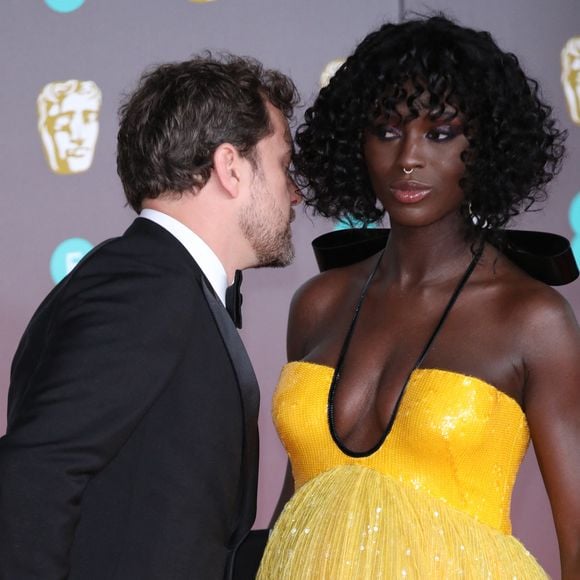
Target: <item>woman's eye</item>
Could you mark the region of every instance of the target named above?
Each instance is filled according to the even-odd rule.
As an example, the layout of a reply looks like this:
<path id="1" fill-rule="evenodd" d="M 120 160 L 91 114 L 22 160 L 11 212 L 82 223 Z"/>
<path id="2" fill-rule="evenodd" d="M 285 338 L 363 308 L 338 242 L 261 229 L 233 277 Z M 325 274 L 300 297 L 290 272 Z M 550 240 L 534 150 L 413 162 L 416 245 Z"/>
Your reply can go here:
<path id="1" fill-rule="evenodd" d="M 377 137 L 382 140 L 388 141 L 400 137 L 402 133 L 400 129 L 394 126 L 389 126 L 384 125 L 375 127 L 374 132 Z"/>
<path id="2" fill-rule="evenodd" d="M 462 129 L 459 127 L 445 126 L 441 126 L 431 130 L 427 135 L 428 138 L 432 140 L 437 142 L 441 142 L 450 140 L 454 138 L 462 132 Z"/>

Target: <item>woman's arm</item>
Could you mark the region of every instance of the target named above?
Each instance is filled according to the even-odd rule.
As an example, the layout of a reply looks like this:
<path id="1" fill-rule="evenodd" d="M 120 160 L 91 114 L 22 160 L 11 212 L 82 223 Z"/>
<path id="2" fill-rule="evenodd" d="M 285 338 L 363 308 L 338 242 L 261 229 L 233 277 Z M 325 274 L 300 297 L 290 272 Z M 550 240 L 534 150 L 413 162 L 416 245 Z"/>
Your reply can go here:
<path id="1" fill-rule="evenodd" d="M 294 491 L 294 481 L 290 461 L 288 461 L 284 480 L 280 495 L 269 525 L 270 530 L 273 528 L 277 520 L 285 505 L 293 495 Z"/>
<path id="2" fill-rule="evenodd" d="M 332 279 L 328 274 L 322 274 L 308 281 L 295 292 L 290 306 L 287 333 L 287 356 L 289 361 L 302 360 L 317 342 L 317 335 L 323 322 L 326 310 L 332 301 L 337 288 L 336 284 L 328 284 L 327 280 Z M 285 477 L 279 498 L 270 522 L 270 528 L 273 527 L 285 505 L 293 495 L 295 488 L 290 460 L 288 462 Z"/>
<path id="3" fill-rule="evenodd" d="M 526 325 L 525 352 L 526 381 L 524 403 L 534 446 L 551 505 L 559 543 L 562 575 L 563 580 L 580 579 L 580 334 L 580 330 L 570 307 L 559 295 L 554 292 L 548 294 L 546 299 L 534 305 L 534 310 L 529 317 L 531 324 Z"/>

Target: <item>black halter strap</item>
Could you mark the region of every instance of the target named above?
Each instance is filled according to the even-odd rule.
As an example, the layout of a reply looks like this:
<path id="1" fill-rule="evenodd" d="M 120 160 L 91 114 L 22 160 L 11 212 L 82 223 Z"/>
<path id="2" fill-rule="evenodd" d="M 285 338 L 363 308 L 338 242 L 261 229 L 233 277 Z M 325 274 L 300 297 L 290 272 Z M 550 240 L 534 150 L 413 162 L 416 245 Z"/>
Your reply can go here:
<path id="1" fill-rule="evenodd" d="M 386 249 L 383 249 L 373 269 L 363 287 L 359 299 L 355 308 L 354 315 L 344 340 L 333 375 L 329 392 L 328 405 L 328 418 L 330 430 L 333 439 L 342 452 L 352 457 L 361 457 L 370 455 L 379 449 L 391 430 L 410 379 L 413 373 L 423 362 L 445 322 L 451 310 L 474 270 L 482 254 L 481 248 L 476 252 L 450 298 L 439 320 L 407 377 L 403 387 L 398 397 L 391 417 L 384 433 L 378 442 L 370 450 L 362 452 L 353 452 L 345 446 L 337 435 L 334 428 L 334 397 L 340 378 L 345 359 L 364 300 Z"/>

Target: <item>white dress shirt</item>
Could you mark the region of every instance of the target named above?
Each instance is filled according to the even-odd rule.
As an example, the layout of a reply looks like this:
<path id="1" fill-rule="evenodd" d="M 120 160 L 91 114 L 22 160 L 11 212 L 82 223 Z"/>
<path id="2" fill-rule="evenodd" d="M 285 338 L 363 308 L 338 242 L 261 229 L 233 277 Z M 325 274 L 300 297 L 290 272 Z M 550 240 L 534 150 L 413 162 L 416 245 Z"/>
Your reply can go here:
<path id="1" fill-rule="evenodd" d="M 195 260 L 210 283 L 217 296 L 225 306 L 226 289 L 228 285 L 227 276 L 226 272 L 220 260 L 213 251 L 201 238 L 185 225 L 172 217 L 159 211 L 148 208 L 141 210 L 139 217 L 148 219 L 158 224 L 174 236 L 186 249 Z"/>

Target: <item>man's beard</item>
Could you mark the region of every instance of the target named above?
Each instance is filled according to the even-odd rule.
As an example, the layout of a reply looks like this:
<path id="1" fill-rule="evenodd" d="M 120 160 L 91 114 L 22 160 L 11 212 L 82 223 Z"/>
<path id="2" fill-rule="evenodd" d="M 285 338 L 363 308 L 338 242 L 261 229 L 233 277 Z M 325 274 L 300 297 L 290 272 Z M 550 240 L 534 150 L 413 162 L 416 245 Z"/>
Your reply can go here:
<path id="1" fill-rule="evenodd" d="M 290 208 L 290 216 L 285 228 L 281 231 L 274 227 L 280 223 L 280 218 L 273 223 L 272 218 L 268 219 L 265 210 L 259 206 L 258 196 L 253 195 L 249 206 L 246 207 L 240 216 L 240 228 L 256 254 L 257 261 L 254 267 L 258 268 L 265 267 L 285 267 L 292 262 L 295 254 L 292 240 L 291 223 L 294 218 L 294 210 Z"/>

